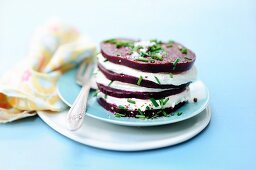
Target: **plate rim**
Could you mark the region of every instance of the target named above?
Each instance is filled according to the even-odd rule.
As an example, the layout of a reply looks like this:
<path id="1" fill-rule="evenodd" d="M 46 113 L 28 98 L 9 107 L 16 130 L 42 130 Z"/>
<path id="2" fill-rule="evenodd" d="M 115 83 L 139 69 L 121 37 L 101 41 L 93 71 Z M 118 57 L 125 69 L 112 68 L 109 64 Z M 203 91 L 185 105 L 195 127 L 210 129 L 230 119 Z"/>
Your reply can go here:
<path id="1" fill-rule="evenodd" d="M 201 113 L 205 110 L 207 115 L 206 115 L 205 119 L 202 119 L 201 122 L 200 126 L 191 131 L 191 130 L 184 136 L 182 136 L 174 137 L 178 139 L 175 140 L 171 137 L 163 139 L 162 138 L 158 141 L 156 142 L 152 141 L 147 143 L 143 142 L 143 144 L 134 145 L 134 144 L 128 147 L 124 145 L 115 145 L 101 141 L 97 141 L 89 139 L 82 139 L 75 135 L 77 133 L 68 130 L 61 127 L 56 123 L 42 111 L 38 111 L 38 114 L 41 119 L 49 126 L 54 130 L 66 137 L 72 140 L 82 144 L 96 148 L 115 151 L 138 151 L 149 150 L 166 147 L 175 145 L 186 141 L 194 137 L 204 130 L 209 124 L 211 120 L 212 114 L 209 105 L 207 105 L 207 106 Z M 114 126 L 118 126 L 120 125 L 116 125 Z"/>

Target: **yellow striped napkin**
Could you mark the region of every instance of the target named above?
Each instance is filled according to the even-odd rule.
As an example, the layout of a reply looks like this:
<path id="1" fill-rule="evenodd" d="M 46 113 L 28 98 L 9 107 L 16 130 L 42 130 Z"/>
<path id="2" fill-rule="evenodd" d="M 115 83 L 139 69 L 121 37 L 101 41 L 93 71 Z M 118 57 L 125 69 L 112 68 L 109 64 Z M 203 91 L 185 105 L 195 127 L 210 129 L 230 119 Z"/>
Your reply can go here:
<path id="1" fill-rule="evenodd" d="M 90 42 L 87 38 L 81 36 L 77 30 L 70 26 L 59 22 L 52 22 L 43 26 L 36 31 L 32 40 L 29 55 L 23 61 L 3 75 L 0 79 L 0 124 L 35 115 L 37 111 L 41 110 L 54 111 L 58 112 L 63 110 L 67 107 L 59 98 L 56 91 L 56 83 L 60 75 L 65 71 L 75 66 L 82 61 L 88 59 L 88 62 L 96 53 L 96 48 L 95 44 Z"/>

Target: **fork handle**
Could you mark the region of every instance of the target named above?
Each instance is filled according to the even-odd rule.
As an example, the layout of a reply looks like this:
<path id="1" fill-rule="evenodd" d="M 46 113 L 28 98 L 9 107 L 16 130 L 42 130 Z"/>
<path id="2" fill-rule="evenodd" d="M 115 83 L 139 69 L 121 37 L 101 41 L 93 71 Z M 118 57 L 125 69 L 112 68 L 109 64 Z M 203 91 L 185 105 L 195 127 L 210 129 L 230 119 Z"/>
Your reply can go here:
<path id="1" fill-rule="evenodd" d="M 67 121 L 68 129 L 72 131 L 78 130 L 81 126 L 83 122 L 85 114 L 87 102 L 89 90 L 90 90 L 90 83 L 87 83 L 81 87 L 83 88 L 81 89 L 79 94 L 75 100 L 69 111 L 67 115 Z"/>

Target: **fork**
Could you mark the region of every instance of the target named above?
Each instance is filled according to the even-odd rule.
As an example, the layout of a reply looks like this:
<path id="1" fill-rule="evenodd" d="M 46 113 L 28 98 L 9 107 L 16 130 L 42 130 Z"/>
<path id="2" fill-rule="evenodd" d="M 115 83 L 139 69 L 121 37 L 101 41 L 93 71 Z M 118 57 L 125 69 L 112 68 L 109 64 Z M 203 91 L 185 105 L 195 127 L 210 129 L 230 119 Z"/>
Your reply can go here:
<path id="1" fill-rule="evenodd" d="M 89 64 L 85 62 L 83 62 L 80 66 L 77 72 L 76 76 L 76 80 L 77 84 L 82 85 L 81 91 L 80 92 L 76 98 L 67 115 L 66 121 L 67 120 L 68 129 L 72 131 L 78 130 L 81 126 L 83 122 L 85 114 L 88 96 L 90 88 L 91 81 L 90 77 L 91 79 L 92 72 L 94 68 L 94 64 L 92 63 Z"/>

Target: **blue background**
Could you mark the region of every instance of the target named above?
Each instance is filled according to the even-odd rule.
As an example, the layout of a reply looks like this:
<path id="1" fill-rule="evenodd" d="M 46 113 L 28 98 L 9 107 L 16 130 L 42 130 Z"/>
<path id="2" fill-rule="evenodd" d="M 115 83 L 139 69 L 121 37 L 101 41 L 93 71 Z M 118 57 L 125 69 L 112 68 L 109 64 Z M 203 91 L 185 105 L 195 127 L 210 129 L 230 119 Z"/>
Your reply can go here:
<path id="1" fill-rule="evenodd" d="M 178 1 L 148 0 L 137 1 L 133 0 L 128 1 L 112 0 L 101 1 L 97 0 L 91 1 L 53 1 L 49 0 L 39 1 L 25 0 L 21 1 L 5 0 L 0 2 L 0 74 L 28 54 L 28 46 L 33 30 L 52 16 L 57 16 L 78 28 L 97 42 L 105 38 L 118 37 L 130 37 L 150 39 L 155 38 L 166 40 L 173 39 L 183 43 L 197 54 L 196 64 L 199 71 L 199 77 L 208 85 L 211 95 L 210 104 L 212 111 L 212 121 L 206 130 L 198 136 L 187 142 L 172 147 L 142 152 L 114 152 L 92 148 L 72 141 L 54 131 L 37 117 L 30 118 L 12 123 L 0 125 L 0 169 L 219 169 L 256 169 L 256 107 L 255 91 L 256 81 L 255 69 L 256 55 L 256 2 L 252 0 L 231 1 L 218 0 L 206 1 L 200 0 L 190 1 L 182 0 Z"/>

